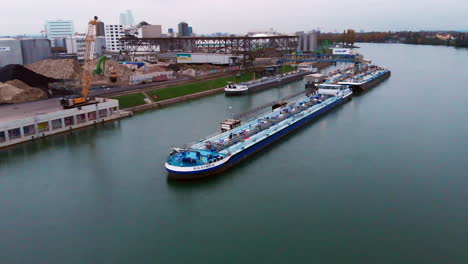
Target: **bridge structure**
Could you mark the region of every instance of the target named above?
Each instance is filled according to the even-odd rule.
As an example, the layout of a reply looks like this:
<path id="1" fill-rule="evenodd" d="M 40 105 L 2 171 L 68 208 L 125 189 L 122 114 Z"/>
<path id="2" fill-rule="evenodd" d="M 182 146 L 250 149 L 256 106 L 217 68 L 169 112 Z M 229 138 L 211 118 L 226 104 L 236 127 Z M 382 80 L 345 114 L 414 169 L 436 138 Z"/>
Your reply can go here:
<path id="1" fill-rule="evenodd" d="M 240 57 L 243 68 L 248 68 L 252 67 L 255 58 L 272 56 L 277 57 L 283 54 L 289 54 L 298 48 L 299 36 L 283 35 L 281 36 L 273 36 L 251 37 L 244 36 L 230 37 L 179 37 L 173 38 L 169 37 L 161 38 L 147 38 L 125 37 L 120 39 L 120 43 L 122 47 L 120 59 L 134 61 L 139 54 L 149 54 L 147 53 L 157 54 L 169 52 L 192 52 L 219 53 L 230 54 Z"/>

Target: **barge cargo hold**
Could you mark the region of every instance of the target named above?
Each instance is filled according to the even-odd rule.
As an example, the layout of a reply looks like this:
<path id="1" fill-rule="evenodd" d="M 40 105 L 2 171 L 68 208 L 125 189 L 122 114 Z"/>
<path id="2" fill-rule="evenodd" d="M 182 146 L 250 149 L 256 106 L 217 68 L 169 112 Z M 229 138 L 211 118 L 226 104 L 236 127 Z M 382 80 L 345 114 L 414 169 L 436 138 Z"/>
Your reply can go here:
<path id="1" fill-rule="evenodd" d="M 269 145 L 341 104 L 351 99 L 352 90 L 346 86 L 338 85 L 322 84 L 319 88 L 317 94 L 305 96 L 296 101 L 288 103 L 284 102 L 273 105 L 271 112 L 249 120 L 242 124 L 240 120 L 227 120 L 221 123 L 222 131 L 199 141 L 186 148 L 173 148 L 165 164 L 169 180 L 194 180 L 218 174 L 228 169 Z"/>
<path id="2" fill-rule="evenodd" d="M 131 115 L 131 112 L 120 110 L 118 101 L 114 99 L 95 98 L 94 103 L 79 107 L 64 110 L 61 106 L 58 98 L 54 98 L 33 102 L 0 106 L 0 143 L 0 148 L 6 147 L 17 144 L 80 128 L 98 123 L 114 120 Z"/>
<path id="3" fill-rule="evenodd" d="M 265 77 L 260 79 L 238 84 L 234 84 L 230 83 L 226 86 L 224 90 L 226 96 L 237 95 L 242 95 L 260 91 L 270 88 L 278 86 L 302 79 L 306 75 L 311 73 L 315 71 L 315 67 L 314 70 L 304 71 L 302 70 L 278 75 L 270 77 Z"/>

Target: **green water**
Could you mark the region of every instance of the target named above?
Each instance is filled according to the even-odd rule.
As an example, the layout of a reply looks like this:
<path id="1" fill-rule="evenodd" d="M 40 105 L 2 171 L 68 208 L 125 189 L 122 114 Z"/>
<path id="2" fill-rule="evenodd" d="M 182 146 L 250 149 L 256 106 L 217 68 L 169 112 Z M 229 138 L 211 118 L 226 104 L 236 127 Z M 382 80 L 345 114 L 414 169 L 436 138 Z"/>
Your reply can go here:
<path id="1" fill-rule="evenodd" d="M 133 117 L 109 124 L 14 147 L 0 151 L 0 263 L 312 263 L 445 263 L 454 264 L 468 263 L 468 177 L 468 50 L 443 47 L 376 44 L 362 44 L 360 51 L 376 63 L 392 70 L 392 76 L 382 84 L 281 141 L 219 177 L 210 181 L 187 184 L 173 184 L 166 181 L 164 162 L 171 146 L 180 146 L 218 130 L 220 120 L 234 114 L 304 89 L 301 82 L 243 97 L 227 98 L 223 95 L 208 97 L 159 110 L 137 114 Z"/>

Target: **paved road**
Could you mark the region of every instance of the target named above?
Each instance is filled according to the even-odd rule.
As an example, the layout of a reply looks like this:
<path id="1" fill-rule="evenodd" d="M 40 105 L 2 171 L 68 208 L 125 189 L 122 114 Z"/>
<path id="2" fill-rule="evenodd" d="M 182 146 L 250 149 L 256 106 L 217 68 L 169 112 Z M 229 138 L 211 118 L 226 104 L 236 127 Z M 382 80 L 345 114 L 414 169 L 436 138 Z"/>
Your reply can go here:
<path id="1" fill-rule="evenodd" d="M 97 87 L 92 88 L 90 92 L 90 95 L 96 96 L 103 95 L 107 95 L 111 94 L 124 92 L 141 89 L 150 88 L 157 88 L 163 86 L 169 86 L 167 85 L 182 83 L 187 82 L 194 79 L 187 77 L 182 77 L 184 78 L 180 78 L 166 81 L 159 83 L 137 84 L 139 85 L 129 85 L 112 87 L 110 86 L 105 88 Z"/>

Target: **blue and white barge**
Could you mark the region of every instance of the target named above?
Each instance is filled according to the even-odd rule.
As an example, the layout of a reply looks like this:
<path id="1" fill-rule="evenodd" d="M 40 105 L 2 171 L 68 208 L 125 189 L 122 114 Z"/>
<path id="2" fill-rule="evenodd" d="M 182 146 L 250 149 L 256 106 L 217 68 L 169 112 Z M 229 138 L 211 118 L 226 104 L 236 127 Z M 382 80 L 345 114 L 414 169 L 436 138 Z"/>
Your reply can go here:
<path id="1" fill-rule="evenodd" d="M 274 142 L 343 103 L 351 99 L 352 90 L 346 86 L 334 84 L 320 84 L 317 93 L 304 96 L 293 102 L 281 102 L 272 106 L 272 111 L 242 123 L 241 120 L 229 119 L 221 123 L 221 132 L 208 137 L 186 148 L 173 148 L 165 164 L 168 174 L 168 178 L 174 180 L 192 180 L 215 175 L 228 169 Z"/>

